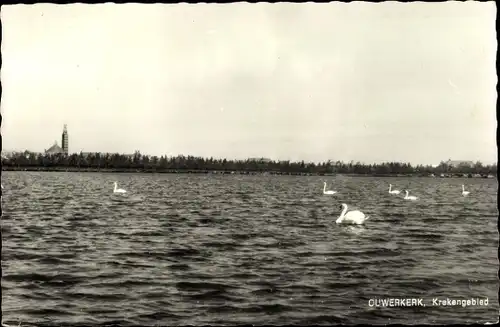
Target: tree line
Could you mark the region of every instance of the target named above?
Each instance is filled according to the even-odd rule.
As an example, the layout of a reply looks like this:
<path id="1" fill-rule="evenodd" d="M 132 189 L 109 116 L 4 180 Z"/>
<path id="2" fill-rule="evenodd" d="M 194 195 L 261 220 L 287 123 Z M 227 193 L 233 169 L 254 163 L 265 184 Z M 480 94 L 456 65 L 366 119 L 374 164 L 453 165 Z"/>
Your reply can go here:
<path id="1" fill-rule="evenodd" d="M 463 164 L 456 167 L 443 162 L 435 167 L 428 165 L 412 165 L 408 163 L 390 162 L 375 164 L 369 164 L 349 162 L 331 161 L 316 163 L 300 161 L 299 162 L 252 159 L 244 160 L 231 160 L 178 155 L 171 157 L 163 156 L 159 157 L 144 155 L 137 151 L 132 155 L 102 153 L 78 154 L 65 155 L 61 154 L 42 154 L 25 151 L 21 153 L 17 153 L 8 158 L 3 157 L 1 162 L 4 170 L 37 168 L 37 170 L 62 170 L 67 169 L 76 170 L 101 170 L 159 172 L 244 172 L 253 173 L 264 172 L 282 174 L 336 174 L 395 175 L 445 175 L 464 174 L 496 175 L 497 169 L 496 164 L 490 165 L 483 165 L 480 161 L 472 165 Z"/>

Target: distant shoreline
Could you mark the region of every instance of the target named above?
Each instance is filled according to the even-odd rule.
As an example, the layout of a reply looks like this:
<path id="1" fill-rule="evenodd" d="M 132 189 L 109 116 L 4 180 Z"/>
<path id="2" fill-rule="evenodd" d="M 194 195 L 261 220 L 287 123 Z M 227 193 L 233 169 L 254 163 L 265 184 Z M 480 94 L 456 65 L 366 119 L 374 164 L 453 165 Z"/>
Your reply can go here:
<path id="1" fill-rule="evenodd" d="M 442 176 L 429 174 L 419 174 L 415 173 L 401 174 L 382 174 L 328 173 L 292 172 L 266 171 L 262 171 L 210 170 L 172 169 L 126 169 L 104 168 L 89 168 L 67 167 L 21 167 L 3 166 L 1 171 L 18 171 L 41 172 L 53 172 L 106 173 L 133 173 L 156 174 L 202 174 L 225 175 L 252 175 L 293 176 L 334 176 L 338 175 L 356 177 L 413 177 L 446 178 L 496 178 L 492 175 L 475 176 L 472 174 L 443 174 Z"/>

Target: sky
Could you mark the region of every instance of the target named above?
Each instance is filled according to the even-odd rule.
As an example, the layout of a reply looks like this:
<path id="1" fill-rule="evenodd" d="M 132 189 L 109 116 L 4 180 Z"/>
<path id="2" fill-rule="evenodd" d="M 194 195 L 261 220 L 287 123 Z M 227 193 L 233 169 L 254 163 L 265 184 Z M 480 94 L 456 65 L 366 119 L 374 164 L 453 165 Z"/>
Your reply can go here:
<path id="1" fill-rule="evenodd" d="M 471 160 L 492 163 L 497 159 L 496 134 L 496 6 L 494 2 L 469 2 L 408 3 L 290 3 L 176 4 L 78 4 L 62 5 L 46 4 L 2 6 L 2 125 L 3 149 L 42 152 L 57 141 L 60 145 L 63 125 L 68 125 L 70 152 L 90 151 L 132 153 L 136 150 L 149 155 L 188 155 L 234 159 L 262 157 L 280 160 L 380 162 L 397 161 L 419 164 L 436 164 L 443 160 Z"/>

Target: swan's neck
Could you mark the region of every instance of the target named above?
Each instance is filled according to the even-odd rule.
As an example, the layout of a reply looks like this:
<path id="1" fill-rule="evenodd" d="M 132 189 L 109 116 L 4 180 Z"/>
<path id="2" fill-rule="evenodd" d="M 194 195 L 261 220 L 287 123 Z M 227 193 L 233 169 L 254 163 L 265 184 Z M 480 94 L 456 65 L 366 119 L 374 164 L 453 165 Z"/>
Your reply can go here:
<path id="1" fill-rule="evenodd" d="M 464 185 L 462 185 L 462 189 L 464 193 L 465 190 Z"/>
<path id="2" fill-rule="evenodd" d="M 391 183 L 389 187 L 389 193 L 391 191 L 392 187 Z"/>
<path id="3" fill-rule="evenodd" d="M 340 216 L 337 221 L 337 222 L 341 222 L 343 220 L 348 208 L 346 207 L 348 206 L 344 206 L 343 210 Z"/>
<path id="4" fill-rule="evenodd" d="M 326 183 L 324 183 L 324 193 L 326 190 Z"/>
<path id="5" fill-rule="evenodd" d="M 114 187 L 115 192 L 117 189 L 117 184 L 115 182 Z"/>

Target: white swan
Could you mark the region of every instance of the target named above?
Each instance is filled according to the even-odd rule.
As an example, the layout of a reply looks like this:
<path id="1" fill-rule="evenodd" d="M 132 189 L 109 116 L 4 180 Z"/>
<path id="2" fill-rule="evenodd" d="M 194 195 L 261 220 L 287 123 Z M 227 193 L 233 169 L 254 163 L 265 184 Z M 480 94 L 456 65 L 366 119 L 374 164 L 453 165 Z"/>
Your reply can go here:
<path id="1" fill-rule="evenodd" d="M 390 184 L 389 187 L 389 193 L 392 194 L 400 194 L 400 190 L 392 190 L 392 184 Z"/>
<path id="2" fill-rule="evenodd" d="M 328 195 L 332 195 L 338 192 L 334 191 L 330 190 L 326 191 L 326 187 L 327 183 L 325 181 L 324 184 L 323 194 Z"/>
<path id="3" fill-rule="evenodd" d="M 465 196 L 469 195 L 471 193 L 469 191 L 465 191 L 465 188 L 463 184 L 462 185 L 462 195 Z"/>
<path id="4" fill-rule="evenodd" d="M 409 194 L 408 196 L 409 192 L 408 190 L 404 191 L 406 192 L 406 194 L 404 198 L 406 200 L 417 200 L 418 198 L 419 197 L 413 196 L 409 196 Z"/>
<path id="5" fill-rule="evenodd" d="M 358 210 L 352 211 L 347 212 L 348 208 L 347 204 L 343 203 L 342 205 L 343 209 L 342 213 L 336 221 L 337 224 L 343 223 L 348 224 L 355 224 L 360 225 L 364 223 L 369 217 L 370 216 L 365 216 L 365 214 Z"/>
<path id="6" fill-rule="evenodd" d="M 114 182 L 114 191 L 112 192 L 117 193 L 126 193 L 126 190 L 117 188 L 117 182 Z"/>

